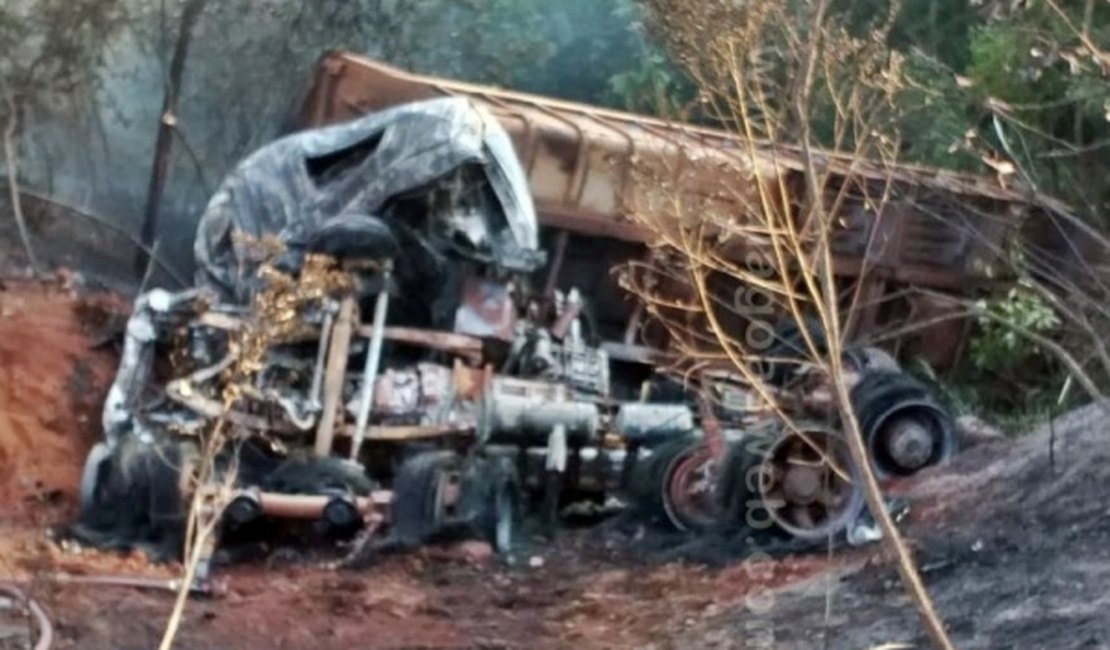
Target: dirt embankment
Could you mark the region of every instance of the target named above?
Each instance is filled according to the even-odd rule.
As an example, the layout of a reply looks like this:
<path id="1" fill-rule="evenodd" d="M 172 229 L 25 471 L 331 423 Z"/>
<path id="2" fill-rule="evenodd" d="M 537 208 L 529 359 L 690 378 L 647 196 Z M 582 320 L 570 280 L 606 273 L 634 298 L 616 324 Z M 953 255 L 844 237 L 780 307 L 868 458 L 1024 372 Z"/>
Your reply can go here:
<path id="1" fill-rule="evenodd" d="M 47 284 L 22 280 L 6 280 L 0 283 L 0 521 L 9 522 L 43 515 L 47 520 L 57 518 L 59 509 L 72 508 L 85 454 L 100 435 L 99 415 L 103 399 L 115 371 L 116 353 L 106 338 L 126 312 L 126 305 L 118 298 L 107 296 L 79 296 L 60 282 Z"/>
<path id="2" fill-rule="evenodd" d="M 97 337 L 108 335 L 109 320 L 125 312 L 118 298 L 103 296 L 79 297 L 60 285 L 7 281 L 0 293 L 0 469 L 0 518 L 28 516 L 44 504 L 63 500 L 78 482 L 84 456 L 100 434 L 100 409 L 115 369 L 115 355 L 110 346 L 98 346 Z"/>

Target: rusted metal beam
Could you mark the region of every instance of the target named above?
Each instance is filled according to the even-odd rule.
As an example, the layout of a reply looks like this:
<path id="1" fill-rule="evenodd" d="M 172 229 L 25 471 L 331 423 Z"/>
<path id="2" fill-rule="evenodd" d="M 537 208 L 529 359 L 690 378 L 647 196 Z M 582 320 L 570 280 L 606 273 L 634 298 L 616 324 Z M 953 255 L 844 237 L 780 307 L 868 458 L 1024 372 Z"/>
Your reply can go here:
<path id="1" fill-rule="evenodd" d="M 482 344 L 481 339 L 467 335 L 441 331 L 404 327 L 385 327 L 384 334 L 385 339 L 394 342 L 405 343 L 451 353 L 476 360 L 481 358 L 482 352 Z M 363 325 L 358 327 L 356 331 L 358 336 L 366 338 L 372 337 L 374 329 L 369 325 Z"/>
<path id="2" fill-rule="evenodd" d="M 431 425 L 373 426 L 368 427 L 364 439 L 375 441 L 403 441 L 422 440 L 463 435 L 471 435 L 473 431 L 473 423 L 451 423 L 453 424 Z M 355 432 L 355 427 L 349 425 L 339 430 L 340 435 L 353 436 Z"/>
<path id="3" fill-rule="evenodd" d="M 332 447 L 336 422 L 342 407 L 342 391 L 348 363 L 349 348 L 354 325 L 356 306 L 354 297 L 346 297 L 341 303 L 340 309 L 333 328 L 331 344 L 325 371 L 321 418 L 317 431 L 314 447 L 314 452 L 317 457 L 325 457 L 330 455 Z"/>
<path id="4" fill-rule="evenodd" d="M 462 356 L 475 361 L 480 360 L 484 346 L 480 338 L 463 334 L 418 328 L 394 326 L 386 326 L 384 330 L 384 338 L 389 341 L 414 345 L 442 351 Z M 226 331 L 240 331 L 245 325 L 245 320 L 229 314 L 217 312 L 206 312 L 198 317 L 198 322 L 202 325 Z M 374 329 L 372 325 L 358 325 L 353 330 L 355 335 L 364 338 L 372 338 Z M 312 340 L 316 336 L 306 329 L 304 340 Z"/>
<path id="5" fill-rule="evenodd" d="M 256 500 L 262 513 L 271 517 L 291 519 L 318 519 L 322 517 L 326 506 L 334 497 L 326 495 L 285 494 L 269 492 L 256 492 L 244 491 L 237 496 Z M 378 490 L 367 496 L 356 497 L 350 500 L 362 516 L 387 508 L 392 501 L 392 491 Z"/>
<path id="6" fill-rule="evenodd" d="M 225 410 L 224 405 L 218 400 L 200 394 L 193 391 L 188 383 L 175 381 L 167 385 L 166 393 L 169 398 L 187 407 L 200 415 L 212 419 L 224 418 L 228 422 L 235 425 L 250 429 L 286 435 L 301 433 L 283 420 L 272 420 L 268 418 L 235 410 Z"/>
<path id="7" fill-rule="evenodd" d="M 569 232 L 565 230 L 559 230 L 555 239 L 555 248 L 550 263 L 544 289 L 543 296 L 551 296 L 556 288 L 563 264 L 566 252 L 567 245 L 569 238 Z"/>

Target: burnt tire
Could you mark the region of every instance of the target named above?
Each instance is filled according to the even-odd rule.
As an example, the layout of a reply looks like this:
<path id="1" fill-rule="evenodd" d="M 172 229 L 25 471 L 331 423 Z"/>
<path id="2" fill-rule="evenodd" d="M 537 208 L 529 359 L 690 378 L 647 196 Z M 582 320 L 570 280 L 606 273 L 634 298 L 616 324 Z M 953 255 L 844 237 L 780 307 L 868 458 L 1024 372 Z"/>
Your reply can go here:
<path id="1" fill-rule="evenodd" d="M 926 384 L 906 373 L 883 370 L 866 373 L 851 391 L 851 400 L 865 440 L 874 470 L 880 478 L 911 475 L 927 467 L 947 462 L 956 452 L 958 447 L 955 421 L 951 414 L 934 396 L 932 391 Z"/>
<path id="2" fill-rule="evenodd" d="M 393 484 L 392 516 L 393 536 L 404 543 L 414 545 L 423 544 L 439 534 L 449 525 L 452 513 L 444 506 L 443 491 L 452 476 L 461 477 L 463 463 L 461 457 L 453 451 L 423 451 L 406 459 L 399 468 Z"/>
<path id="3" fill-rule="evenodd" d="M 264 490 L 284 494 L 325 494 L 340 495 L 351 494 L 361 496 L 369 495 L 374 486 L 373 481 L 367 477 L 362 467 L 350 461 L 333 457 L 310 457 L 289 459 L 280 463 L 260 481 Z"/>
<path id="4" fill-rule="evenodd" d="M 129 436 L 108 453 L 107 447 L 95 447 L 87 460 L 82 479 L 82 505 L 80 519 L 69 531 L 78 541 L 98 548 L 128 551 L 138 547 L 159 560 L 178 559 L 183 550 L 188 497 L 183 490 L 184 476 L 190 473 L 195 462 L 196 450 L 192 443 L 165 437 L 148 442 Z"/>
<path id="5" fill-rule="evenodd" d="M 759 450 L 769 448 L 778 434 L 762 433 L 745 434 L 740 440 L 731 443 L 723 460 L 718 483 L 718 505 L 720 512 L 718 531 L 727 534 L 757 535 L 761 534 L 784 538 L 786 534 L 773 525 L 764 525 L 770 520 L 765 509 L 755 507 L 761 500 L 758 490 L 753 488 L 753 472 L 757 472 L 766 456 Z M 758 511 L 764 512 L 761 517 Z"/>
<path id="6" fill-rule="evenodd" d="M 709 455 L 708 443 L 696 436 L 686 435 L 666 442 L 654 448 L 650 456 L 639 464 L 633 474 L 632 491 L 642 514 L 655 523 L 683 532 L 701 532 L 715 527 L 717 522 L 715 489 L 716 475 L 704 477 L 711 483 L 705 486 L 707 499 L 698 505 L 683 497 L 681 493 L 687 485 L 682 482 L 696 466 L 707 460 Z"/>

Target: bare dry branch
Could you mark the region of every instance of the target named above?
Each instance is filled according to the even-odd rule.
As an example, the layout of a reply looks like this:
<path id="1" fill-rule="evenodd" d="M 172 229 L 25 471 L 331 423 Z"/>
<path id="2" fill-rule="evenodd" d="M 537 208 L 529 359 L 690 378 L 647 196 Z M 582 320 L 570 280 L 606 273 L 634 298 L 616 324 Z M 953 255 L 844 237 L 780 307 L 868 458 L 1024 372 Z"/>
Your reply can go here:
<path id="1" fill-rule="evenodd" d="M 5 128 L 3 145 L 4 149 L 6 170 L 12 208 L 23 247 L 31 270 L 37 276 L 41 275 L 42 271 L 33 248 L 26 225 L 23 213 L 18 180 L 18 162 L 15 143 L 18 124 L 18 108 L 9 90 L 4 88 L 4 98 L 8 111 L 8 123 Z"/>

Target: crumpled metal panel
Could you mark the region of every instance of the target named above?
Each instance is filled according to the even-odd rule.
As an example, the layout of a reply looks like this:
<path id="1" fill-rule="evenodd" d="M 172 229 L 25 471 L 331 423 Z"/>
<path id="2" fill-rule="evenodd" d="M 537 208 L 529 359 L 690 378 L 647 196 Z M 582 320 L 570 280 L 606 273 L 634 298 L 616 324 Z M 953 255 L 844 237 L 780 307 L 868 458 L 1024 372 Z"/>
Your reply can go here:
<path id="1" fill-rule="evenodd" d="M 202 291 L 194 290 L 172 293 L 161 289 L 155 289 L 136 297 L 132 314 L 128 322 L 120 364 L 102 410 L 102 425 L 108 446 L 113 449 L 134 427 L 136 411 L 142 392 L 151 382 L 153 370 L 154 348 L 159 336 L 159 330 L 165 327 L 159 320 L 174 320 L 174 314 L 180 310 L 188 311 L 194 301 L 202 297 Z"/>
<path id="2" fill-rule="evenodd" d="M 223 182 L 200 219 L 195 244 L 198 285 L 215 288 L 223 297 L 241 302 L 249 295 L 249 281 L 258 265 L 247 244 L 233 235 L 237 232 L 257 241 L 275 235 L 283 244 L 294 247 L 305 244 L 316 229 L 329 220 L 351 214 L 376 215 L 391 198 L 415 192 L 449 176 L 465 166 L 476 165 L 484 172 L 502 214 L 485 216 L 492 229 L 508 229 L 510 237 L 489 237 L 498 250 L 489 251 L 496 262 L 510 268 L 529 271 L 542 263 L 535 210 L 526 179 L 505 132 L 496 121 L 468 99 L 446 98 L 403 105 L 343 124 L 293 134 L 269 144 L 245 159 Z M 370 151 L 353 165 L 324 178 L 310 172 L 311 161 L 338 155 L 361 145 Z"/>

